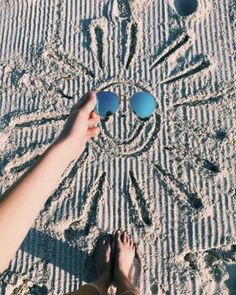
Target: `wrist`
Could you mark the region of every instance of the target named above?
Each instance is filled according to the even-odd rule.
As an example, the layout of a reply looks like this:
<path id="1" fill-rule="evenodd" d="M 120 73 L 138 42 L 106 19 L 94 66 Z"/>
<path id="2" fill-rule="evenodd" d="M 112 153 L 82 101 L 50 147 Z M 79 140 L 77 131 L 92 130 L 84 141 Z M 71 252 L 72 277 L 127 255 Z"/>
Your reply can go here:
<path id="1" fill-rule="evenodd" d="M 53 142 L 52 146 L 60 153 L 63 158 L 69 161 L 71 161 L 75 160 L 79 158 L 83 151 L 83 149 L 82 147 L 74 146 L 72 142 L 71 143 L 68 139 L 60 140 L 62 139 L 57 139 Z"/>

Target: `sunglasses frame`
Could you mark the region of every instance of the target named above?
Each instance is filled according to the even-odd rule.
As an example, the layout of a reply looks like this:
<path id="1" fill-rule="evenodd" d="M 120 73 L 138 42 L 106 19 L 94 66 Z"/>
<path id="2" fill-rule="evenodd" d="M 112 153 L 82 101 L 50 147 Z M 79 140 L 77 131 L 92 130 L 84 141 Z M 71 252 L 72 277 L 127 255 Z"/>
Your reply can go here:
<path id="1" fill-rule="evenodd" d="M 149 119 L 154 113 L 157 108 L 158 105 L 156 101 L 154 96 L 149 92 L 148 91 L 144 92 L 144 91 L 142 92 L 137 92 L 131 96 L 128 100 L 129 100 L 129 107 L 130 109 L 140 120 L 145 121 L 149 120 Z M 139 94 L 140 93 L 147 93 L 151 95 L 154 99 L 155 105 L 154 111 L 153 112 L 149 117 L 141 118 L 134 112 L 131 106 L 131 104 L 130 102 L 132 98 L 135 94 Z M 100 116 L 102 120 L 106 121 L 119 110 L 121 100 L 119 96 L 114 92 L 110 91 L 99 91 L 96 93 L 111 93 L 112 95 L 116 95 L 116 96 L 118 99 L 119 104 L 118 105 L 118 109 L 113 113 L 111 115 L 105 116 L 104 117 L 99 114 L 94 110 L 94 112 Z"/>

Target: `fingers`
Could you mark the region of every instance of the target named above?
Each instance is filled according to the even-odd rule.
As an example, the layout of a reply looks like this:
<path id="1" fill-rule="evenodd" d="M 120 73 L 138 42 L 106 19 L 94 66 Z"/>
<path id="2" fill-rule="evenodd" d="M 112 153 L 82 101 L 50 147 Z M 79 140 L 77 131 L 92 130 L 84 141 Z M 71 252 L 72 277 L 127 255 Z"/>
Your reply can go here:
<path id="1" fill-rule="evenodd" d="M 71 111 L 71 112 L 75 110 L 78 110 L 80 107 L 81 109 L 81 107 L 85 102 L 88 98 L 89 93 L 87 93 L 89 92 L 85 93 L 83 97 L 79 100 L 80 101 L 76 103 L 72 106 Z"/>
<path id="2" fill-rule="evenodd" d="M 88 140 L 93 137 L 96 137 L 100 132 L 101 131 L 99 127 L 95 127 L 97 128 L 89 128 L 87 132 L 87 136 L 86 134 L 87 140 Z"/>
<path id="3" fill-rule="evenodd" d="M 100 116 L 98 115 L 93 111 L 89 113 L 91 114 L 90 115 L 88 121 L 88 126 L 87 139 L 91 139 L 89 138 L 97 136 L 100 132 L 101 130 L 99 126 L 100 122 Z"/>
<path id="4" fill-rule="evenodd" d="M 95 114 L 92 114 L 93 118 L 97 118 L 95 117 L 98 116 L 93 110 L 94 110 L 96 103 L 96 95 L 97 91 L 90 91 L 84 94 L 84 95 L 79 102 L 72 106 L 71 111 L 72 112 L 80 109 L 82 113 L 88 117 L 89 115 L 91 116 L 90 112 L 91 113 L 92 112 Z"/>
<path id="5" fill-rule="evenodd" d="M 90 114 L 89 118 L 94 119 L 100 119 L 101 117 L 93 110 Z"/>
<path id="6" fill-rule="evenodd" d="M 82 98 L 81 103 L 79 107 L 81 111 L 85 116 L 89 117 L 91 112 L 94 110 L 96 103 L 96 91 L 90 91 Z"/>
<path id="7" fill-rule="evenodd" d="M 98 136 L 101 131 L 101 129 L 99 126 L 98 128 L 100 121 L 99 115 L 98 118 L 92 119 L 94 118 L 90 118 L 88 121 L 88 129 L 86 137 L 87 140 L 92 139 L 90 138 L 94 137 Z"/>
<path id="8" fill-rule="evenodd" d="M 94 91 L 89 91 L 87 100 L 83 106 L 82 107 L 84 111 L 85 112 L 86 112 L 88 116 L 94 109 L 96 104 L 96 92 Z"/>
<path id="9" fill-rule="evenodd" d="M 98 127 L 98 126 L 100 122 L 100 118 L 90 118 L 88 121 L 88 128 L 93 128 Z"/>

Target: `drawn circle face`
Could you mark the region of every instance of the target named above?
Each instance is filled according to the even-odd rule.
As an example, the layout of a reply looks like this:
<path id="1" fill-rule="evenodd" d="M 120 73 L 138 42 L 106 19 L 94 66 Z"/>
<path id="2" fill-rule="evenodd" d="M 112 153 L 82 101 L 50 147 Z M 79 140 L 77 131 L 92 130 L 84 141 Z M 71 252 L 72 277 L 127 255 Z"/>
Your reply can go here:
<path id="1" fill-rule="evenodd" d="M 101 132 L 97 138 L 93 139 L 93 143 L 96 151 L 99 146 L 100 149 L 113 156 L 136 156 L 148 150 L 157 136 L 160 129 L 160 124 L 161 118 L 159 110 L 158 101 L 155 102 L 156 106 L 154 111 L 150 117 L 142 119 L 137 116 L 131 108 L 131 97 L 136 94 L 142 92 L 150 92 L 144 87 L 128 82 L 114 82 L 101 87 L 97 87 L 97 91 L 113 92 L 119 97 L 119 103 L 117 111 L 112 115 L 105 118 L 101 118 L 101 124 L 100 122 Z"/>

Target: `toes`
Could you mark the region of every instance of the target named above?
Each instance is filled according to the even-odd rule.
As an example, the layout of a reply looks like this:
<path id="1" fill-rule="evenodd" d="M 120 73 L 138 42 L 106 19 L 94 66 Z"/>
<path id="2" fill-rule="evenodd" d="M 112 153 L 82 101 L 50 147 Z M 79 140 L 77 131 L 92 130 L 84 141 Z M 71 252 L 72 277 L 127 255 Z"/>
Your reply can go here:
<path id="1" fill-rule="evenodd" d="M 136 245 L 134 241 L 133 237 L 129 237 L 129 244 L 130 248 L 134 251 L 136 250 Z"/>
<path id="2" fill-rule="evenodd" d="M 135 244 L 133 238 L 128 235 L 127 231 L 125 231 L 117 230 L 115 234 L 115 236 L 116 244 L 118 245 L 119 243 L 128 244 L 132 249 L 135 248 Z"/>
<path id="3" fill-rule="evenodd" d="M 115 234 L 115 239 L 117 244 L 121 242 L 121 231 L 119 230 L 117 230 Z"/>
<path id="4" fill-rule="evenodd" d="M 128 243 L 129 241 L 129 237 L 127 231 L 123 231 L 121 235 L 121 241 L 124 243 Z"/>
<path id="5" fill-rule="evenodd" d="M 129 243 L 132 248 L 134 241 L 133 243 L 133 238 L 131 237 L 130 236 Z"/>
<path id="6" fill-rule="evenodd" d="M 111 240 L 109 236 L 103 236 L 98 240 L 96 248 L 94 253 L 99 256 L 104 255 L 104 258 L 106 263 L 110 262 L 111 250 Z"/>
<path id="7" fill-rule="evenodd" d="M 108 237 L 107 243 L 106 241 L 107 245 L 107 247 L 105 260 L 107 263 L 111 261 L 111 241 Z"/>
<path id="8" fill-rule="evenodd" d="M 133 240 L 131 236 L 129 235 L 127 231 L 124 231 L 123 234 L 123 243 L 129 244 L 129 245 L 133 244 Z"/>
<path id="9" fill-rule="evenodd" d="M 111 245 L 111 240 L 109 236 L 103 235 L 105 236 L 100 237 L 99 241 L 98 239 L 98 244 L 99 244 L 103 246 L 107 246 Z"/>
<path id="10" fill-rule="evenodd" d="M 129 241 L 129 236 L 126 230 L 125 233 L 125 242 L 128 243 Z"/>
<path id="11" fill-rule="evenodd" d="M 121 239 L 122 243 L 125 243 L 125 232 L 124 230 L 121 234 Z"/>

